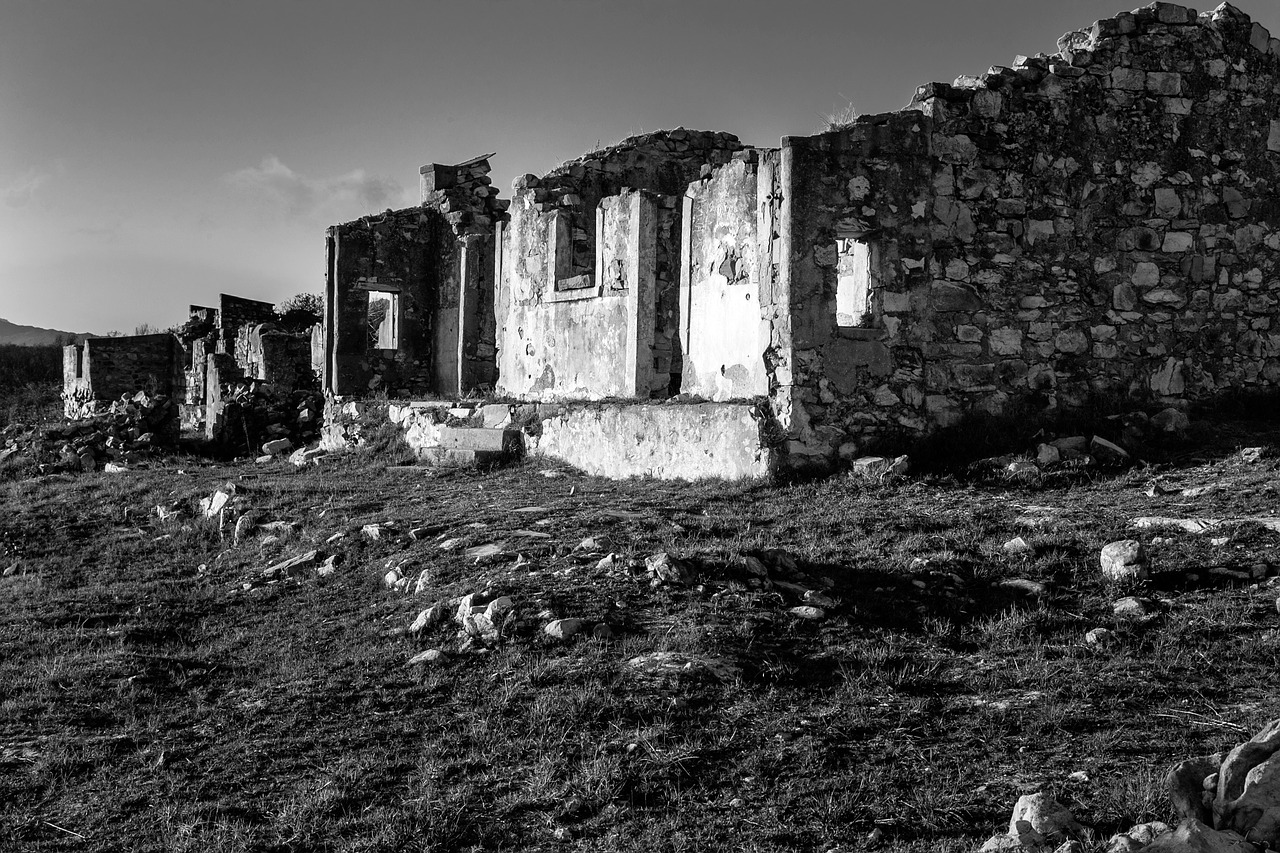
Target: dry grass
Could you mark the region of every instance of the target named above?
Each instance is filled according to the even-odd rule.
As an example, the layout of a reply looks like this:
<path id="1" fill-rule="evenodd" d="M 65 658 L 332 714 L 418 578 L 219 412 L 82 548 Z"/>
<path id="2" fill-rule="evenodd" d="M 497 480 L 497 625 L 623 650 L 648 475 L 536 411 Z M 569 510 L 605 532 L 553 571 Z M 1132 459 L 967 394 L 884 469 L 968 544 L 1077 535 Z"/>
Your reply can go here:
<path id="1" fill-rule="evenodd" d="M 1161 617 L 1143 626 L 1117 623 L 1096 567 L 1098 549 L 1137 515 L 1265 513 L 1276 463 L 1243 464 L 1225 447 L 1161 470 L 1030 484 L 932 479 L 873 486 L 843 477 L 791 486 L 611 482 L 572 474 L 549 479 L 536 464 L 495 472 L 396 476 L 362 455 L 322 469 L 211 465 L 187 458 L 126 474 L 0 480 L 0 567 L 19 564 L 0 589 L 0 850 L 821 850 L 854 848 L 878 826 L 892 851 L 972 850 L 1002 825 L 1020 792 L 1052 790 L 1104 839 L 1119 826 L 1169 815 L 1158 780 L 1171 761 L 1224 748 L 1279 711 L 1272 686 L 1280 641 L 1272 587 L 1209 580 L 1207 565 L 1247 566 L 1272 557 L 1276 534 L 1243 527 L 1224 546 L 1182 533 L 1144 532 L 1159 572 L 1140 592 L 1169 600 Z M 414 638 L 403 630 L 430 603 L 481 590 L 513 597 L 520 618 L 493 650 L 459 654 L 455 625 L 439 625 Z M 836 603 L 822 623 L 789 616 L 798 598 L 785 587 L 753 588 L 738 559 L 783 548 Z M 257 518 L 299 523 L 282 542 L 232 541 L 232 528 L 194 514 L 198 500 L 228 481 Z M 627 659 L 654 649 L 720 658 L 737 666 L 738 676 L 648 682 L 627 674 Z M 336 575 L 262 583 L 262 567 L 314 547 L 343 557 Z M 696 586 L 655 586 L 630 561 L 664 549 L 701 561 Z M 550 640 L 540 629 L 550 615 L 609 623 L 615 639 Z M 1176 493 L 1147 498 L 1142 487 L 1154 473 L 1189 484 L 1218 480 L 1231 486 L 1190 502 Z M 572 553 L 583 537 L 608 535 L 624 563 L 612 572 Z M 476 566 L 460 548 L 504 539 L 523 543 L 515 554 Z M 379 581 L 390 564 L 430 579 L 422 595 L 386 589 Z M 431 646 L 453 651 L 442 666 L 408 667 L 407 658 Z M 1011 576 L 1045 582 L 1043 599 L 997 585 Z M 1114 646 L 1087 646 L 1084 632 L 1100 625 L 1117 631 Z M 1019 534 L 1036 547 L 1032 555 L 1006 556 L 1001 544 Z M 376 542 L 359 531 L 373 521 L 392 524 Z M 159 522 L 154 505 L 178 506 L 180 520 Z"/>

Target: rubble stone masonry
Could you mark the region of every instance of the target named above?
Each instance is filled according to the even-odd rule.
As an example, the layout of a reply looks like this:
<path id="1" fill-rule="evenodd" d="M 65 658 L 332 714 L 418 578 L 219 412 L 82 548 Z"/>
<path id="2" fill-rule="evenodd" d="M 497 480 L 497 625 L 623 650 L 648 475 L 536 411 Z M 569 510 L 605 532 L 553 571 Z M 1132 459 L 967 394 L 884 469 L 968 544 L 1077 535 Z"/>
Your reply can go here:
<path id="1" fill-rule="evenodd" d="M 780 237 L 785 257 L 777 292 L 786 305 L 772 331 L 771 396 L 792 455 L 830 458 L 839 447 L 845 456 L 890 435 L 920 435 L 976 412 L 1003 413 L 1020 401 L 1050 410 L 1079 408 L 1112 394 L 1151 404 L 1206 399 L 1227 389 L 1274 387 L 1280 382 L 1280 328 L 1273 328 L 1280 291 L 1280 172 L 1280 42 L 1229 4 L 1199 15 L 1178 5 L 1158 3 L 1063 36 L 1056 56 L 1025 57 L 976 77 L 922 87 L 904 112 L 864 117 L 840 131 L 783 140 Z M 866 241 L 875 265 L 868 316 L 856 326 L 837 323 L 839 240 Z"/>

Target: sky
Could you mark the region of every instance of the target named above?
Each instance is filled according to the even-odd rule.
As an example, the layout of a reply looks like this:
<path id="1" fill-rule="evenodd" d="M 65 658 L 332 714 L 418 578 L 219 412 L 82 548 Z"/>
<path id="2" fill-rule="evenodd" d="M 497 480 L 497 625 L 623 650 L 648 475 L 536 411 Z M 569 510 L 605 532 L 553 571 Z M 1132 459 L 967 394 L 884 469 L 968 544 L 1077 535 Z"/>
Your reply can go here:
<path id="1" fill-rule="evenodd" d="M 418 202 L 418 169 L 427 162 L 454 163 L 495 150 L 493 181 L 508 198 L 512 181 L 636 133 L 679 126 L 736 133 L 747 144 L 775 147 L 782 136 L 817 133 L 825 115 L 850 107 L 871 114 L 903 107 L 917 85 L 1010 64 L 1016 54 L 1053 53 L 1058 36 L 1125 8 L 1122 0 L 872 0 L 189 0 L 0 0 L 0 317 L 19 323 L 79 332 L 132 332 L 142 324 L 163 328 L 184 322 L 190 304 L 215 304 L 220 292 L 274 302 L 324 287 L 324 229 L 330 224 Z M 1280 34 L 1280 2 L 1239 0 L 1235 5 Z"/>

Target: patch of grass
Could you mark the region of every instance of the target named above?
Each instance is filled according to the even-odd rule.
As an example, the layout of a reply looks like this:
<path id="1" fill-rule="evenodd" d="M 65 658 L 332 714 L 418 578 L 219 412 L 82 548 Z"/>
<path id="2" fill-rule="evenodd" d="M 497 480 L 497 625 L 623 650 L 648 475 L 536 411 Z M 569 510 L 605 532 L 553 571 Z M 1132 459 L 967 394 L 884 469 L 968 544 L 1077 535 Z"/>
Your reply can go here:
<path id="1" fill-rule="evenodd" d="M 117 475 L 51 476 L 0 482 L 0 566 L 19 565 L 0 585 L 0 848 L 132 850 L 845 849 L 880 827 L 890 851 L 971 850 L 1004 825 L 1019 793 L 1052 790 L 1103 838 L 1125 824 L 1166 814 L 1160 778 L 1173 761 L 1229 747 L 1278 712 L 1271 685 L 1280 644 L 1272 587 L 1215 579 L 1206 568 L 1269 562 L 1277 535 L 1257 525 L 1236 529 L 1221 546 L 1202 537 L 1128 528 L 1132 516 L 1264 512 L 1275 461 L 1250 464 L 1210 447 L 1197 462 L 1067 482 L 968 482 L 935 477 L 868 486 L 845 476 L 787 486 L 610 482 L 577 475 L 547 478 L 534 463 L 503 470 L 393 475 L 375 455 L 352 453 L 323 469 L 177 462 Z M 1108 540 L 1135 535 L 1147 543 L 1156 573 L 1182 581 L 1132 591 L 1170 601 L 1148 624 L 1121 624 L 1097 569 L 1097 552 Z M 453 621 L 407 633 L 419 610 L 473 592 L 512 597 L 518 614 L 494 648 L 465 650 Z M 641 677 L 628 661 L 658 651 L 723 662 L 734 674 Z M 340 558 L 335 575 L 264 579 L 262 568 L 311 549 Z M 642 559 L 661 549 L 692 561 L 698 576 L 689 586 L 650 583 Z M 1144 484 L 1155 475 L 1190 486 L 1213 481 L 1230 486 L 1190 501 L 1175 493 L 1147 496 Z M 199 517 L 198 500 L 231 482 L 236 488 L 226 519 Z M 619 559 L 612 569 L 574 550 L 584 538 L 608 536 Z M 790 615 L 806 588 L 830 598 L 821 622 Z M 551 617 L 587 619 L 582 635 L 556 642 L 541 631 Z M 388 589 L 381 580 L 392 565 L 426 582 L 422 593 Z M 232 537 L 239 515 L 295 527 Z M 465 557 L 467 546 L 507 541 L 508 553 L 479 561 Z M 441 664 L 408 666 L 408 658 L 430 647 L 448 652 Z M 1011 577 L 1045 583 L 1042 596 L 999 585 Z M 768 584 L 746 573 L 746 555 L 769 562 Z M 1091 627 L 1114 629 L 1112 645 L 1085 644 Z M 1002 544 L 1020 535 L 1033 547 L 1027 555 L 1006 555 Z M 155 505 L 179 508 L 179 518 L 161 522 Z M 612 627 L 609 641 L 589 636 L 599 622 Z M 385 532 L 374 540 L 361 531 L 376 522 Z M 1081 769 L 1092 782 L 1067 783 Z"/>

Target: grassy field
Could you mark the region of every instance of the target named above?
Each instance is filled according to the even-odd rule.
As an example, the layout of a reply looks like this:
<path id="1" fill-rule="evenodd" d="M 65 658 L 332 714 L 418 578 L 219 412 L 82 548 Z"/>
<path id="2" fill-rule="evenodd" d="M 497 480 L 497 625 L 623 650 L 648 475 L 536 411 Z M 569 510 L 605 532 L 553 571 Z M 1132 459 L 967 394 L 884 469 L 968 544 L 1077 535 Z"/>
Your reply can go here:
<path id="1" fill-rule="evenodd" d="M 878 828 L 881 851 L 970 851 L 1003 826 L 1019 793 L 1050 790 L 1104 840 L 1139 820 L 1171 817 L 1161 778 L 1173 761 L 1231 746 L 1280 713 L 1276 533 L 1250 522 L 1206 534 L 1130 528 L 1134 516 L 1267 516 L 1275 513 L 1277 462 L 1241 458 L 1241 445 L 1270 446 L 1271 434 L 1240 432 L 1163 466 L 1020 481 L 920 477 L 881 485 L 843 477 L 792 486 L 610 482 L 530 463 L 498 472 L 396 473 L 359 454 L 300 471 L 285 465 L 216 465 L 180 456 L 128 473 L 0 479 L 0 851 L 599 850 L 603 851 L 860 850 Z M 1105 587 L 1097 553 L 1109 541 L 1133 536 L 1148 545 L 1153 576 L 1134 590 Z M 464 641 L 452 616 L 457 598 L 472 592 L 515 603 L 495 642 Z M 1152 598 L 1150 617 L 1134 621 L 1113 616 L 1112 603 L 1127 593 Z M 677 583 L 651 578 L 644 559 L 663 551 L 683 562 Z M 221 518 L 204 519 L 198 501 L 231 482 L 235 495 Z M 266 578 L 266 566 L 317 549 L 309 568 Z M 560 617 L 586 620 L 579 634 L 556 640 L 542 629 Z M 449 618 L 410 633 L 416 615 L 439 602 Z M 1084 634 L 1097 626 L 1114 630 L 1113 643 L 1087 644 Z M 656 671 L 630 663 L 657 651 L 669 667 Z M 822 620 L 792 614 L 803 603 L 822 607 Z M 436 663 L 408 663 L 428 648 L 445 653 Z M 1019 535 L 1032 550 L 1011 555 L 1003 544 Z M 1262 583 L 1214 571 L 1269 572 Z M 383 580 L 395 568 L 408 584 L 397 590 Z M 318 574 L 319 560 L 332 555 L 337 571 Z"/>

